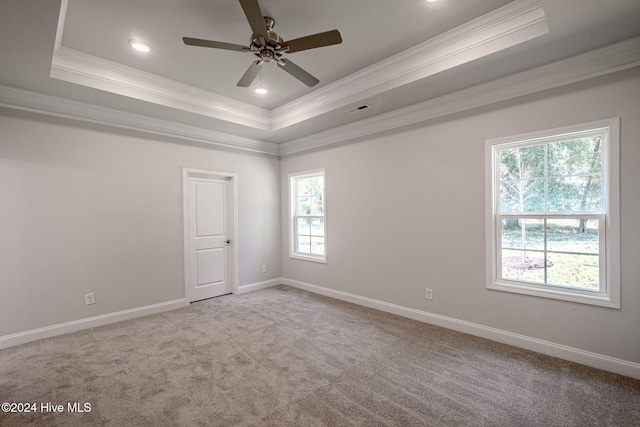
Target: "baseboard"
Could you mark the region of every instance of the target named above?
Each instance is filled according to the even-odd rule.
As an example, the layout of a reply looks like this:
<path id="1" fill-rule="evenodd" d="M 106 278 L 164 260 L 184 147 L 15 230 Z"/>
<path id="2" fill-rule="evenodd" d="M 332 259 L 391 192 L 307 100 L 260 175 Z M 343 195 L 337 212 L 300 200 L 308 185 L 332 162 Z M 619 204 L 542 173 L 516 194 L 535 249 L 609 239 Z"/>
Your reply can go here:
<path id="1" fill-rule="evenodd" d="M 183 298 L 177 300 L 131 309 L 64 323 L 26 331 L 4 336 L 0 336 L 0 349 L 6 348 L 42 339 L 82 330 L 90 328 L 118 322 L 184 307 L 188 305 L 186 300 Z M 269 280 L 241 286 L 238 289 L 238 294 L 242 294 L 282 284 L 282 278 L 277 278 Z"/>
<path id="2" fill-rule="evenodd" d="M 559 344 L 465 321 L 435 314 L 390 303 L 303 282 L 286 278 L 282 278 L 280 283 L 293 287 L 315 293 L 360 305 L 399 315 L 408 318 L 499 342 L 603 370 L 634 378 L 640 380 L 640 364 Z"/>
<path id="3" fill-rule="evenodd" d="M 0 349 L 6 348 L 42 339 L 60 335 L 94 327 L 96 327 L 162 312 L 184 307 L 186 302 L 185 298 L 136 308 L 83 319 L 17 333 L 0 337 Z"/>
<path id="4" fill-rule="evenodd" d="M 238 293 L 239 295 L 275 286 L 283 284 L 283 278 L 276 278 L 260 282 L 252 283 L 253 284 L 242 285 L 238 287 Z"/>

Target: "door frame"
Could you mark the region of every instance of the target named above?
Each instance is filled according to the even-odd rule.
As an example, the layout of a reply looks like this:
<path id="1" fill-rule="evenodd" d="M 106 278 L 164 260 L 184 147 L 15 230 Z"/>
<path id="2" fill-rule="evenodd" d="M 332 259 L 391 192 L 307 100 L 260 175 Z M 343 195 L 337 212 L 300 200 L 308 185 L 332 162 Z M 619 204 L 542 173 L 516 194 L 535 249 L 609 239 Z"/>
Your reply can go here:
<path id="1" fill-rule="evenodd" d="M 237 173 L 205 170 L 201 169 L 183 167 L 183 216 L 184 262 L 185 294 L 186 306 L 191 305 L 191 289 L 190 285 L 191 281 L 191 244 L 189 236 L 189 178 L 207 178 L 228 180 L 230 187 L 226 201 L 232 213 L 231 217 L 224 220 L 233 222 L 229 226 L 232 243 L 228 249 L 231 267 L 229 273 L 229 277 L 232 282 L 231 290 L 232 294 L 238 294 L 238 288 L 239 271 L 238 264 L 238 229 L 237 190 L 237 181 L 238 177 Z"/>

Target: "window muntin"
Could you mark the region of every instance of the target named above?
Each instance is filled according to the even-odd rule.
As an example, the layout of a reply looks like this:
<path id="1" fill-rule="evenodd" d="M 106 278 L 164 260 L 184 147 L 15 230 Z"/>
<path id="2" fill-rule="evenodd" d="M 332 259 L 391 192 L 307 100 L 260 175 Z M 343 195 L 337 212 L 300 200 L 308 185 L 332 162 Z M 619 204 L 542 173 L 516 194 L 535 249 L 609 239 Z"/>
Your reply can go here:
<path id="1" fill-rule="evenodd" d="M 300 258 L 323 262 L 326 261 L 325 193 L 325 177 L 324 170 L 320 170 L 290 175 L 291 213 L 291 232 L 290 257 Z"/>
<path id="2" fill-rule="evenodd" d="M 618 200 L 618 181 L 610 171 L 617 168 L 618 150 L 618 119 L 587 124 L 548 133 L 541 133 L 529 138 L 508 138 L 487 142 L 491 189 L 491 204 L 488 209 L 488 288 L 582 302 L 619 308 L 619 273 L 617 265 L 618 211 L 612 208 L 611 200 Z M 612 128 L 616 137 L 612 143 Z"/>

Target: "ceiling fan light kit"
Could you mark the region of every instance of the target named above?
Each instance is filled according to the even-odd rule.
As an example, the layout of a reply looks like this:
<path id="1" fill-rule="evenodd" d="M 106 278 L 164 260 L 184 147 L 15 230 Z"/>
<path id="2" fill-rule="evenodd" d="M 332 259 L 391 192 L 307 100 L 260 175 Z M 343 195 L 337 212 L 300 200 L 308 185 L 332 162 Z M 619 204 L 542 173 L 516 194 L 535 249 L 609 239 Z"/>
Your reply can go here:
<path id="1" fill-rule="evenodd" d="M 333 30 L 286 41 L 274 31 L 275 21 L 272 17 L 264 16 L 263 15 L 257 0 L 239 0 L 252 31 L 250 46 L 244 46 L 235 44 L 187 37 L 183 37 L 183 41 L 186 45 L 244 52 L 253 54 L 259 59 L 252 63 L 236 85 L 240 87 L 249 87 L 259 73 L 261 66 L 265 63 L 276 62 L 279 67 L 309 87 L 313 87 L 319 83 L 318 79 L 298 66 L 288 59 L 282 58 L 283 54 L 289 54 L 301 51 L 343 43 L 339 30 Z"/>

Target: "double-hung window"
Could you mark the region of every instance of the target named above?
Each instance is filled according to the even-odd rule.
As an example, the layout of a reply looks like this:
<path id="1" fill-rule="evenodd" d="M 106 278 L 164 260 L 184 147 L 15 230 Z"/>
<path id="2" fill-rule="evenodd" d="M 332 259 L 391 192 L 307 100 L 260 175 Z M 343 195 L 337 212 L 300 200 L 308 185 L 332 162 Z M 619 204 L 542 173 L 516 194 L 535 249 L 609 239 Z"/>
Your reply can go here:
<path id="1" fill-rule="evenodd" d="M 326 262 L 326 226 L 325 217 L 326 211 L 325 188 L 325 172 L 323 169 L 289 175 L 290 197 L 290 257 L 320 262 Z"/>
<path id="2" fill-rule="evenodd" d="M 619 268 L 619 119 L 612 119 L 532 134 L 487 141 L 487 288 L 617 308 L 620 307 Z"/>

